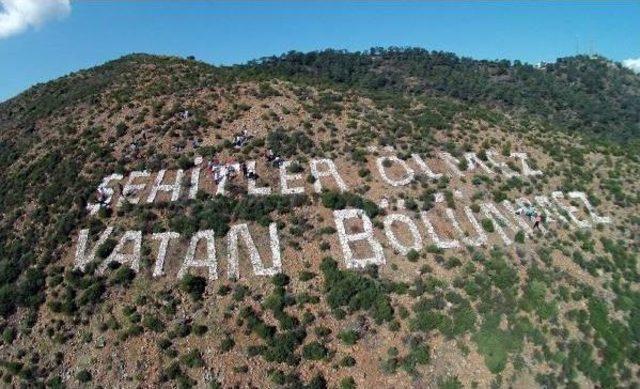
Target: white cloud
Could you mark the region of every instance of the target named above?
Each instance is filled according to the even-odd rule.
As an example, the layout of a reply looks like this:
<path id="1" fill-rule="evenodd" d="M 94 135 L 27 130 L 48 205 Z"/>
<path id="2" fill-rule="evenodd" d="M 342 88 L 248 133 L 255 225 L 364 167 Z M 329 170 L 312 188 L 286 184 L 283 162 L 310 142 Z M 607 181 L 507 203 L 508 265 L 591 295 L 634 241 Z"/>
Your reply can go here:
<path id="1" fill-rule="evenodd" d="M 51 19 L 58 18 L 68 15 L 71 9 L 70 0 L 0 0 L 0 39 L 8 37 L 22 32 L 31 27 L 39 27 L 45 22 Z"/>
<path id="2" fill-rule="evenodd" d="M 630 69 L 635 72 L 640 74 L 640 56 L 639 58 L 632 59 L 634 58 L 627 59 L 622 61 L 622 65 L 625 67 Z"/>

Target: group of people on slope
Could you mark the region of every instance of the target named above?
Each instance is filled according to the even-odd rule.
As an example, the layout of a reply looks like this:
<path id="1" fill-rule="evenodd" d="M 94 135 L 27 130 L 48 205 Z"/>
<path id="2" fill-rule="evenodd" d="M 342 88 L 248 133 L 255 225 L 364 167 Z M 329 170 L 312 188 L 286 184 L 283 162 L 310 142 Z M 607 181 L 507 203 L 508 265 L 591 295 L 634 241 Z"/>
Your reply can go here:
<path id="1" fill-rule="evenodd" d="M 246 145 L 249 140 L 254 137 L 247 131 L 246 127 L 242 132 L 241 132 L 234 135 L 233 144 L 233 145 L 235 149 L 239 149 Z"/>
<path id="2" fill-rule="evenodd" d="M 531 204 L 527 204 L 517 209 L 515 213 L 518 215 L 522 215 L 523 214 L 529 218 L 529 220 L 533 220 L 533 229 L 540 229 L 540 224 L 543 220 L 543 215 L 536 210 Z"/>
<path id="3" fill-rule="evenodd" d="M 284 158 L 278 155 L 275 155 L 271 149 L 268 149 L 265 154 L 265 156 L 266 162 L 276 167 L 280 167 L 280 165 L 284 162 Z"/>
<path id="4" fill-rule="evenodd" d="M 244 161 L 237 163 L 232 157 L 223 163 L 218 158 L 214 158 L 208 162 L 207 167 L 212 175 L 213 181 L 218 185 L 223 178 L 233 179 L 238 172 L 237 169 L 242 173 L 245 179 L 257 179 L 258 175 L 255 169 L 255 164 L 249 165 Z M 270 148 L 264 155 L 265 161 L 273 166 L 278 167 L 284 162 L 283 158 L 277 155 L 276 156 Z"/>
<path id="5" fill-rule="evenodd" d="M 255 166 L 250 166 L 245 162 L 243 161 L 238 164 L 234 159 L 230 158 L 224 163 L 221 163 L 217 157 L 208 162 L 207 166 L 212 176 L 214 182 L 218 184 L 224 179 L 222 178 L 232 179 L 237 175 L 238 171 L 242 173 L 244 178 L 253 179 L 257 179 L 258 176 L 255 170 Z"/>
<path id="6" fill-rule="evenodd" d="M 258 175 L 255 169 L 255 164 L 249 165 L 244 161 L 237 163 L 232 157 L 223 162 L 219 158 L 214 158 L 207 163 L 207 168 L 217 186 L 224 178 L 233 179 L 240 171 L 245 179 L 257 179 Z M 249 140 L 254 137 L 245 129 L 235 135 L 234 134 L 233 145 L 235 149 L 239 149 L 246 145 Z M 281 156 L 277 155 L 269 148 L 264 155 L 266 163 L 279 168 L 285 160 Z M 110 198 L 107 188 L 100 186 L 97 190 L 97 200 L 101 205 L 105 205 L 109 202 Z M 133 193 L 124 193 L 122 185 L 119 184 L 120 193 L 125 197 Z M 194 139 L 194 148 L 200 145 Z M 184 113 L 188 116 L 188 110 Z"/>

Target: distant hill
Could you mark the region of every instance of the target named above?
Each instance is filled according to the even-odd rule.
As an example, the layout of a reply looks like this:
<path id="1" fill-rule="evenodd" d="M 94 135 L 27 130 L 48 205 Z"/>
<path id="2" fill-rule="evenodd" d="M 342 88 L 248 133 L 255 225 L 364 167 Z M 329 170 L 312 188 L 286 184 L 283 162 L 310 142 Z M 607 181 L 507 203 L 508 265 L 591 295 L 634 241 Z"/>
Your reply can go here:
<path id="1" fill-rule="evenodd" d="M 447 53 L 408 48 L 375 48 L 361 54 L 334 50 L 267 57 L 238 66 L 213 66 L 191 58 L 133 54 L 35 86 L 0 106 L 0 380 L 11 387 L 277 387 L 296 388 L 413 387 L 422 388 L 497 387 L 636 387 L 640 381 L 640 216 L 640 76 L 602 57 L 572 56 L 539 67 L 506 61 L 479 61 Z"/>
<path id="2" fill-rule="evenodd" d="M 310 84 L 362 90 L 380 95 L 398 93 L 413 95 L 444 96 L 493 107 L 499 107 L 531 114 L 562 130 L 593 135 L 597 138 L 624 142 L 637 140 L 640 135 L 640 76 L 604 57 L 583 55 L 559 59 L 555 62 L 537 66 L 504 60 L 499 61 L 475 60 L 450 53 L 414 48 L 373 48 L 367 52 L 351 52 L 332 50 L 305 53 L 293 52 L 252 61 L 245 65 L 218 68 L 192 61 L 190 65 L 195 71 L 213 74 L 224 79 L 262 79 L 275 77 Z M 79 98 L 119 79 L 119 73 L 128 71 L 132 63 L 159 61 L 158 57 L 134 54 L 90 70 L 91 77 L 73 88 L 58 90 L 57 102 Z M 77 78 L 62 78 L 50 87 L 59 88 L 59 83 L 77 82 Z M 37 87 L 26 93 L 39 93 Z M 175 58 L 163 58 L 162 61 L 175 61 Z"/>
<path id="3" fill-rule="evenodd" d="M 376 48 L 366 52 L 353 53 L 333 50 L 307 53 L 291 52 L 283 55 L 263 58 L 240 68 L 245 71 L 267 77 L 278 77 L 311 83 L 324 82 L 343 87 L 379 92 L 399 92 L 414 95 L 446 96 L 466 101 L 505 108 L 516 111 L 522 110 L 565 130 L 620 141 L 636 140 L 640 134 L 640 77 L 622 66 L 599 56 L 580 56 L 560 58 L 556 62 L 537 67 L 519 62 L 476 60 L 457 56 L 451 53 L 409 48 Z"/>

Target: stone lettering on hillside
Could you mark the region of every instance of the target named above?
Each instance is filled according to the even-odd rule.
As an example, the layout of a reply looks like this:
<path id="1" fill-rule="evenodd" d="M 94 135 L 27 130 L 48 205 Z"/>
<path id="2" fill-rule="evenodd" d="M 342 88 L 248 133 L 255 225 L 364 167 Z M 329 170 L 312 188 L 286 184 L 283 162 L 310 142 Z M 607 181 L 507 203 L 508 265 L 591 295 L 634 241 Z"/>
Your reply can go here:
<path id="1" fill-rule="evenodd" d="M 336 233 L 334 241 L 346 268 L 361 268 L 371 265 L 385 265 L 389 255 L 405 255 L 431 247 L 441 250 L 452 250 L 496 244 L 512 245 L 518 232 L 529 238 L 534 233 L 531 209 L 545 217 L 545 222 L 537 226 L 544 235 L 548 226 L 557 223 L 574 228 L 592 228 L 597 225 L 611 223 L 611 219 L 598 213 L 585 193 L 576 191 L 565 193 L 558 191 L 499 202 L 483 201 L 472 205 L 470 200 L 465 200 L 464 186 L 433 194 L 433 207 L 428 210 L 407 211 L 404 199 L 391 210 L 387 198 L 369 199 L 385 209 L 374 224 L 363 208 L 351 207 L 334 210 L 332 215 Z M 189 273 L 201 274 L 215 281 L 223 268 L 228 278 L 235 279 L 250 275 L 271 276 L 283 271 L 282 251 L 277 223 L 271 223 L 266 231 L 243 222 L 230 226 L 225 237 L 216 237 L 213 229 L 198 230 L 191 236 L 184 236 L 175 231 L 158 232 L 148 235 L 136 230 L 122 231 L 110 225 L 93 237 L 86 228 L 80 231 L 76 242 L 75 267 L 83 270 L 89 263 L 98 261 L 98 272 L 104 271 L 112 262 L 122 263 L 139 272 L 143 245 L 154 248 L 155 252 L 151 275 L 155 277 L 167 276 L 167 263 L 177 263 L 173 275 L 180 278 Z M 165 202 L 198 201 L 197 191 L 209 191 L 211 195 L 225 195 L 233 174 L 245 169 L 243 178 L 234 179 L 243 183 L 248 196 L 319 194 L 326 190 L 346 192 L 358 184 L 345 179 L 340 165 L 331 159 L 310 159 L 306 167 L 292 161 L 283 161 L 271 169 L 275 180 L 258 182 L 257 161 L 247 161 L 243 167 L 238 162 L 220 166 L 214 176 L 202 157 L 197 157 L 191 170 L 133 171 L 125 175 L 114 173 L 103 178 L 96 189 L 96 201 L 86 205 L 89 215 L 95 215 L 102 209 L 159 204 Z M 470 151 L 457 157 L 443 151 L 431 160 L 415 153 L 405 160 L 392 153 L 382 154 L 369 161 L 376 180 L 391 192 L 408 188 L 419 179 L 425 178 L 434 182 L 444 179 L 464 179 L 473 175 L 522 179 L 543 175 L 542 171 L 530 165 L 526 152 L 511 153 L 508 160 L 489 150 L 483 158 Z M 113 240 L 115 245 L 105 258 L 98 258 L 99 248 L 108 240 Z M 445 196 L 453 196 L 457 206 L 448 205 Z M 168 252 L 177 253 L 178 258 L 171 257 Z"/>

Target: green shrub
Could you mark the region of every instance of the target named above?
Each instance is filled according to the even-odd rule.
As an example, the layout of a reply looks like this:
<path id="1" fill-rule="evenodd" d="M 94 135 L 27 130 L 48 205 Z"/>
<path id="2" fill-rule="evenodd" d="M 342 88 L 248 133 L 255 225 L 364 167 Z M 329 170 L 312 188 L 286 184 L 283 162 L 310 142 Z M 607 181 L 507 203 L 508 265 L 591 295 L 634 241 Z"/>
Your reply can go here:
<path id="1" fill-rule="evenodd" d="M 462 158 L 459 160 L 458 167 L 459 169 L 464 172 L 468 169 L 469 165 L 467 160 L 466 158 Z"/>
<path id="2" fill-rule="evenodd" d="M 193 164 L 193 160 L 184 155 L 179 158 L 178 159 L 177 163 L 179 168 L 185 170 L 189 169 L 194 166 Z"/>
<path id="3" fill-rule="evenodd" d="M 233 299 L 236 301 L 240 301 L 244 300 L 245 297 L 250 294 L 250 291 L 248 287 L 244 285 L 239 284 L 234 287 L 233 294 Z"/>
<path id="4" fill-rule="evenodd" d="M 195 234 L 197 226 L 213 229 L 217 238 L 226 235 L 233 220 L 240 220 L 255 221 L 264 226 L 268 226 L 271 221 L 270 214 L 275 211 L 282 213 L 290 212 L 294 208 L 308 204 L 309 200 L 306 195 L 291 195 L 287 196 L 275 194 L 267 196 L 245 196 L 239 199 L 218 195 L 205 201 L 192 204 L 190 212 L 185 212 L 185 208 L 177 206 L 170 209 L 167 216 L 169 227 L 174 231 L 187 235 Z"/>
<path id="5" fill-rule="evenodd" d="M 113 284 L 120 285 L 129 286 L 136 276 L 135 270 L 134 272 L 130 267 L 126 266 L 120 266 L 114 273 L 111 280 Z"/>
<path id="6" fill-rule="evenodd" d="M 303 131 L 295 131 L 288 133 L 282 128 L 277 129 L 269 132 L 266 138 L 267 147 L 272 150 L 274 154 L 284 157 L 292 157 L 300 152 L 305 153 L 311 153 L 314 149 L 316 147 L 312 139 L 307 136 Z"/>
<path id="7" fill-rule="evenodd" d="M 423 331 L 427 333 L 436 329 L 449 338 L 455 338 L 460 336 L 475 329 L 476 313 L 467 300 L 456 294 L 448 294 L 447 299 L 453 306 L 449 309 L 450 317 L 440 311 L 445 302 L 440 298 L 421 298 L 413 307 L 416 316 L 410 321 L 411 327 L 417 330 Z"/>
<path id="8" fill-rule="evenodd" d="M 282 273 L 279 273 L 272 277 L 271 281 L 275 286 L 282 287 L 286 286 L 290 282 L 289 278 L 286 274 Z"/>
<path id="9" fill-rule="evenodd" d="M 155 316 L 149 315 L 147 314 L 142 321 L 143 326 L 155 332 L 160 332 L 164 330 L 165 326 L 163 322 Z"/>
<path id="10" fill-rule="evenodd" d="M 8 345 L 12 344 L 16 337 L 16 332 L 14 328 L 10 326 L 6 326 L 2 334 L 3 342 Z"/>
<path id="11" fill-rule="evenodd" d="M 349 376 L 344 378 L 340 381 L 340 389 L 355 389 L 358 387 L 357 386 L 353 377 Z"/>
<path id="12" fill-rule="evenodd" d="M 122 137 L 126 132 L 128 128 L 128 126 L 123 122 L 121 122 L 116 125 L 116 136 L 118 137 Z"/>
<path id="13" fill-rule="evenodd" d="M 204 361 L 201 354 L 200 350 L 196 348 L 195 348 L 181 357 L 182 360 L 184 364 L 190 368 L 201 367 L 205 366 L 204 365 Z"/>
<path id="14" fill-rule="evenodd" d="M 276 362 L 281 363 L 285 362 L 291 365 L 295 365 L 299 362 L 299 358 L 295 355 L 295 351 L 302 342 L 306 336 L 304 329 L 296 328 L 296 329 L 277 334 L 267 341 L 267 345 L 263 353 L 263 357 L 269 362 Z"/>
<path id="15" fill-rule="evenodd" d="M 407 254 L 407 260 L 409 260 L 411 262 L 416 262 L 419 258 L 420 255 L 419 252 L 414 249 L 411 249 Z"/>
<path id="16" fill-rule="evenodd" d="M 450 258 L 449 258 L 445 264 L 445 268 L 450 269 L 461 266 L 462 264 L 461 260 L 458 258 L 454 256 Z"/>
<path id="17" fill-rule="evenodd" d="M 481 224 L 484 230 L 489 233 L 493 233 L 495 230 L 494 224 L 493 223 L 491 219 L 486 218 L 481 220 Z"/>
<path id="18" fill-rule="evenodd" d="M 438 254 L 443 254 L 444 252 L 444 250 L 440 248 L 436 245 L 435 244 L 431 244 L 426 247 L 426 251 L 429 253 Z"/>
<path id="19" fill-rule="evenodd" d="M 283 371 L 279 370 L 271 370 L 273 371 L 269 372 L 269 377 L 272 382 L 278 385 L 283 385 L 286 383 L 287 377 Z"/>
<path id="20" fill-rule="evenodd" d="M 349 356 L 345 356 L 340 362 L 340 366 L 345 367 L 351 367 L 356 365 L 356 361 L 353 357 Z"/>
<path id="21" fill-rule="evenodd" d="M 348 206 L 361 209 L 371 218 L 373 218 L 379 214 L 380 210 L 376 203 L 355 194 L 347 192 L 326 191 L 321 194 L 321 198 L 323 206 L 334 210 L 347 208 Z"/>
<path id="22" fill-rule="evenodd" d="M 169 339 L 165 338 L 163 338 L 158 341 L 158 346 L 161 350 L 165 350 L 169 348 L 172 344 L 172 343 Z"/>
<path id="23" fill-rule="evenodd" d="M 217 294 L 221 296 L 225 296 L 229 294 L 232 290 L 230 286 L 228 285 L 223 285 L 225 284 L 221 285 L 220 285 L 218 289 Z"/>
<path id="24" fill-rule="evenodd" d="M 500 190 L 496 190 L 494 191 L 493 192 L 493 198 L 494 202 L 499 203 L 507 199 L 507 194 L 504 192 Z"/>
<path id="25" fill-rule="evenodd" d="M 358 333 L 354 330 L 346 330 L 344 331 L 343 331 L 338 334 L 338 338 L 344 343 L 348 345 L 353 345 L 357 342 L 360 337 Z"/>
<path id="26" fill-rule="evenodd" d="M 222 341 L 220 345 L 220 349 L 222 353 L 225 353 L 231 350 L 235 345 L 235 341 L 230 337 L 225 337 Z"/>
<path id="27" fill-rule="evenodd" d="M 440 377 L 438 380 L 438 388 L 441 389 L 462 389 L 463 387 L 462 383 L 460 381 L 457 376 L 449 376 L 444 378 Z"/>
<path id="28" fill-rule="evenodd" d="M 322 375 L 318 374 L 311 379 L 305 387 L 305 388 L 312 389 L 327 389 L 327 384 L 326 380 Z"/>
<path id="29" fill-rule="evenodd" d="M 296 162 L 294 162 L 290 164 L 287 170 L 289 171 L 287 172 L 294 174 L 298 173 L 302 173 L 304 170 L 303 166 L 300 164 Z"/>
<path id="30" fill-rule="evenodd" d="M 317 326 L 314 331 L 317 336 L 320 337 L 325 337 L 331 334 L 331 329 L 327 327 L 323 326 Z"/>
<path id="31" fill-rule="evenodd" d="M 192 300 L 196 301 L 201 299 L 206 287 L 207 283 L 206 279 L 199 276 L 195 276 L 187 274 L 180 280 L 179 285 L 180 289 L 189 294 Z"/>
<path id="32" fill-rule="evenodd" d="M 101 301 L 103 295 L 106 289 L 103 279 L 97 279 L 89 285 L 80 296 L 77 302 L 81 305 L 96 304 Z"/>
<path id="33" fill-rule="evenodd" d="M 340 270 L 337 266 L 337 262 L 328 257 L 323 259 L 320 268 L 323 273 L 325 282 L 324 283 L 327 303 L 334 310 L 343 307 L 348 307 L 351 311 L 364 310 L 369 311 L 375 321 L 379 323 L 392 320 L 394 312 L 389 298 L 380 281 L 357 273 L 349 270 L 345 271 Z"/>
<path id="34" fill-rule="evenodd" d="M 100 258 L 104 259 L 108 257 L 115 248 L 117 244 L 117 243 L 116 239 L 108 238 L 99 246 L 96 252 L 97 256 Z"/>
<path id="35" fill-rule="evenodd" d="M 504 370 L 510 354 L 522 349 L 523 335 L 517 331 L 499 329 L 500 321 L 500 315 L 491 315 L 486 317 L 484 322 L 478 332 L 471 337 L 476 343 L 478 351 L 484 356 L 485 363 L 487 367 L 492 373 L 497 374 Z"/>
<path id="36" fill-rule="evenodd" d="M 328 354 L 328 349 L 322 344 L 316 341 L 313 341 L 303 346 L 302 353 L 303 357 L 308 360 L 320 360 L 325 358 Z"/>
<path id="37" fill-rule="evenodd" d="M 420 364 L 424 365 L 424 364 L 428 363 L 430 354 L 428 346 L 424 344 L 419 344 L 412 346 L 411 350 L 406 359 L 407 360 L 411 361 L 411 363 Z"/>
<path id="38" fill-rule="evenodd" d="M 84 383 L 86 383 L 92 380 L 92 374 L 88 371 L 86 369 L 82 369 L 76 374 L 76 378 L 79 382 Z"/>
<path id="39" fill-rule="evenodd" d="M 448 208 L 455 209 L 455 201 L 453 193 L 451 190 L 444 190 L 443 193 L 445 198 L 445 202 L 446 202 Z"/>
<path id="40" fill-rule="evenodd" d="M 302 271 L 299 273 L 299 277 L 300 281 L 305 282 L 310 280 L 314 278 L 316 275 L 315 273 L 307 271 Z"/>
<path id="41" fill-rule="evenodd" d="M 193 328 L 193 333 L 197 335 L 198 336 L 202 336 L 207 333 L 208 329 L 209 328 L 205 325 L 194 325 Z"/>
<path id="42" fill-rule="evenodd" d="M 398 360 L 400 367 L 408 373 L 413 375 L 417 375 L 417 366 L 427 364 L 429 360 L 430 354 L 428 346 L 426 345 L 421 337 L 414 337 L 410 339 L 410 351 L 405 357 Z"/>
<path id="43" fill-rule="evenodd" d="M 62 379 L 60 376 L 57 376 L 53 377 L 47 381 L 46 382 L 46 387 L 52 389 L 63 389 L 64 387 L 63 382 L 62 384 Z"/>

